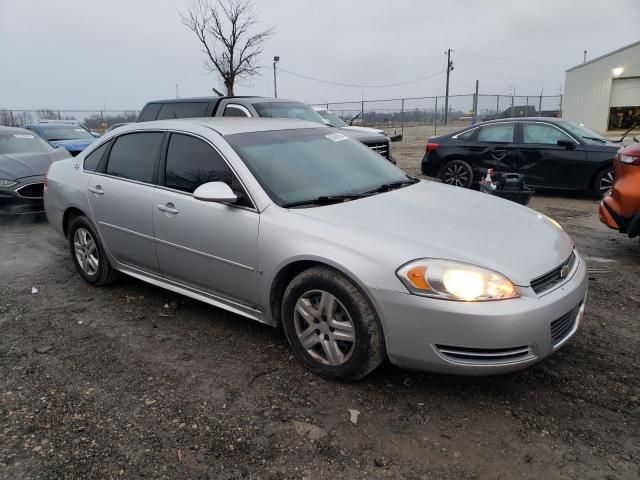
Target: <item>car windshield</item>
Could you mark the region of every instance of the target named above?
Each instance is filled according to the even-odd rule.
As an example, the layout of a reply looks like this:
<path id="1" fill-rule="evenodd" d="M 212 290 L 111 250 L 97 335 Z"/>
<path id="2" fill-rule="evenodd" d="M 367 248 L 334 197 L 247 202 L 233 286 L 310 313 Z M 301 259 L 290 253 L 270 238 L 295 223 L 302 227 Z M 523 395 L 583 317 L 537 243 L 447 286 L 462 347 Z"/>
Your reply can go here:
<path id="1" fill-rule="evenodd" d="M 341 119 L 338 115 L 330 111 L 326 110 L 320 110 L 316 112 L 324 118 L 328 120 L 331 126 L 337 128 L 341 128 L 349 125 Z"/>
<path id="2" fill-rule="evenodd" d="M 48 140 L 52 141 L 63 140 L 90 139 L 95 138 L 86 130 L 78 125 L 69 125 L 67 126 L 45 126 L 41 127 L 44 137 Z"/>
<path id="3" fill-rule="evenodd" d="M 0 133 L 0 154 L 31 153 L 47 153 L 55 150 L 49 144 L 36 135 L 31 133 L 10 132 L 8 133 Z"/>
<path id="4" fill-rule="evenodd" d="M 609 141 L 601 135 L 587 128 L 582 124 L 578 124 L 573 122 L 565 121 L 560 121 L 559 124 L 564 128 L 579 138 L 585 143 L 591 145 L 603 145 Z"/>
<path id="5" fill-rule="evenodd" d="M 325 123 L 320 115 L 310 107 L 302 103 L 294 102 L 267 102 L 254 104 L 254 107 L 260 117 L 283 118 L 290 118 L 310 121 L 324 125 Z"/>
<path id="6" fill-rule="evenodd" d="M 408 176 L 385 159 L 362 144 L 329 128 L 297 129 L 233 134 L 225 137 L 275 203 L 281 206 L 293 203 L 311 202 L 320 197 L 338 197 L 364 194 L 384 185 L 396 182 L 412 181 Z"/>

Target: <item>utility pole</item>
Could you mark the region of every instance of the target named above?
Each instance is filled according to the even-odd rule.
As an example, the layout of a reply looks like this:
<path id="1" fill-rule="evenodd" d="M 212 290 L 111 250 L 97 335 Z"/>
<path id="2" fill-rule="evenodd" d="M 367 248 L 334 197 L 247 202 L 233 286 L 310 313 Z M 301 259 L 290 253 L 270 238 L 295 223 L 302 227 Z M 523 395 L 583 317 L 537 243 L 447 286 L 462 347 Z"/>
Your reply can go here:
<path id="1" fill-rule="evenodd" d="M 277 98 L 277 80 L 276 65 L 280 58 L 279 56 L 274 56 L 273 59 L 273 66 L 274 86 L 274 97 Z"/>
<path id="2" fill-rule="evenodd" d="M 176 95 L 176 99 L 180 98 L 179 97 L 179 94 L 178 83 L 175 83 Z"/>
<path id="3" fill-rule="evenodd" d="M 447 61 L 446 84 L 445 100 L 444 113 L 444 125 L 447 125 L 448 119 L 448 112 L 449 90 L 449 82 L 450 72 L 454 69 L 453 64 L 451 60 L 451 52 L 454 50 L 448 49 L 447 52 Z"/>
<path id="4" fill-rule="evenodd" d="M 586 63 L 587 59 L 586 61 L 587 57 L 587 50 L 584 50 L 583 63 Z"/>
<path id="5" fill-rule="evenodd" d="M 477 113 L 478 105 L 479 85 L 479 80 L 476 80 L 475 85 L 475 93 L 473 101 L 473 113 L 472 124 L 476 123 L 477 119 L 478 111 Z"/>

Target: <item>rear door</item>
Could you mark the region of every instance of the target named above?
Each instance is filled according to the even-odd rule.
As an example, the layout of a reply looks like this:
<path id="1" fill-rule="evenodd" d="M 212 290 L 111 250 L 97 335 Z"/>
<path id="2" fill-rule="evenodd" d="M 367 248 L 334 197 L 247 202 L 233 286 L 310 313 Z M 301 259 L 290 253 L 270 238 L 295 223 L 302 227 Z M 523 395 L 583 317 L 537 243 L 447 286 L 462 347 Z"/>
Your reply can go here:
<path id="1" fill-rule="evenodd" d="M 258 302 L 257 273 L 257 246 L 259 215 L 238 179 L 218 151 L 202 138 L 180 133 L 172 133 L 160 171 L 159 186 L 154 192 L 153 209 L 157 254 L 161 271 L 166 278 L 248 306 L 255 306 Z M 239 197 L 238 203 L 234 205 L 199 201 L 191 195 L 199 185 L 213 181 L 222 181 L 229 184 Z"/>
<path id="2" fill-rule="evenodd" d="M 526 183 L 535 186 L 542 186 L 556 188 L 584 188 L 592 172 L 586 163 L 586 152 L 583 146 L 567 133 L 558 127 L 550 123 L 537 121 L 521 121 L 521 136 L 519 146 L 519 173 L 523 174 Z M 573 146 L 569 148 L 557 144 L 558 140 L 564 140 L 570 142 Z"/>
<path id="3" fill-rule="evenodd" d="M 116 138 L 111 147 L 109 154 L 104 156 L 95 172 L 90 179 L 87 192 L 92 213 L 105 246 L 114 258 L 119 262 L 146 272 L 159 273 L 159 268 L 155 251 L 153 231 L 153 193 L 158 161 L 164 136 L 164 132 L 136 132 L 122 135 Z"/>
<path id="4" fill-rule="evenodd" d="M 487 169 L 492 168 L 497 171 L 506 172 L 515 172 L 517 168 L 517 153 L 516 132 L 517 123 L 513 121 L 492 123 L 478 128 L 466 147 L 467 154 L 467 158 L 474 169 L 474 175 L 476 178 L 482 175 L 486 174 Z"/>

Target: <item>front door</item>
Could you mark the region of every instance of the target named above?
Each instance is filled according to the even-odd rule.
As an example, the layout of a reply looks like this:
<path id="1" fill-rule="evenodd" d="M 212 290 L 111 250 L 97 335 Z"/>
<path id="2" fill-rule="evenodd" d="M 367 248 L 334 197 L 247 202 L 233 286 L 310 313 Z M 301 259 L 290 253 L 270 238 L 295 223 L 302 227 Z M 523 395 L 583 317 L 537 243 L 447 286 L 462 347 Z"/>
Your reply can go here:
<path id="1" fill-rule="evenodd" d="M 100 166 L 100 170 L 93 174 L 88 185 L 88 195 L 90 207 L 105 247 L 118 262 L 152 273 L 159 273 L 154 244 L 153 227 L 153 207 L 154 176 L 164 134 L 160 132 L 141 132 L 121 135 L 115 140 L 105 165 Z"/>
<path id="2" fill-rule="evenodd" d="M 168 279 L 250 306 L 258 304 L 257 257 L 257 246 L 259 215 L 222 156 L 210 145 L 202 139 L 184 134 L 173 133 L 168 144 L 165 164 L 161 169 L 160 186 L 154 191 L 153 210 L 157 256 L 162 274 Z M 237 204 L 231 205 L 197 200 L 191 195 L 199 185 L 212 181 L 223 181 L 229 184 L 240 197 Z"/>
<path id="3" fill-rule="evenodd" d="M 535 186 L 542 186 L 556 188 L 584 188 L 592 171 L 586 166 L 586 152 L 582 146 L 559 128 L 551 124 L 543 122 L 522 121 L 522 136 L 519 146 L 519 173 L 523 174 L 525 183 Z M 558 140 L 562 140 L 572 143 L 571 147 L 557 145 Z"/>

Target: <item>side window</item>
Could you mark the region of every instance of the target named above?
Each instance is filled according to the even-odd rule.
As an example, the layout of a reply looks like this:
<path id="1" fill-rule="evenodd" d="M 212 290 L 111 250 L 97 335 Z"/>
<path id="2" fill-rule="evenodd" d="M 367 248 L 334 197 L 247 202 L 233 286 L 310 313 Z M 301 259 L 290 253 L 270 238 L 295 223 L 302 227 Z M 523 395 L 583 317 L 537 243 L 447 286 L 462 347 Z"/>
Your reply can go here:
<path id="1" fill-rule="evenodd" d="M 219 153 L 204 141 L 187 135 L 172 133 L 167 151 L 165 173 L 165 186 L 171 188 L 191 193 L 199 186 L 208 182 L 220 181 L 227 183 L 238 196 L 238 205 L 250 206 L 251 203 L 231 170 Z"/>
<path id="2" fill-rule="evenodd" d="M 208 104 L 207 102 L 186 102 L 182 103 L 167 103 L 163 105 L 158 114 L 157 120 L 180 118 L 196 118 L 205 116 Z"/>
<path id="3" fill-rule="evenodd" d="M 500 124 L 489 125 L 481 128 L 478 134 L 477 140 L 481 142 L 510 143 L 514 142 L 515 123 L 498 123 Z"/>
<path id="4" fill-rule="evenodd" d="M 239 117 L 246 118 L 251 116 L 246 113 L 246 111 L 237 106 L 231 105 L 227 105 L 224 111 L 223 116 L 228 117 Z"/>
<path id="5" fill-rule="evenodd" d="M 99 164 L 101 159 L 108 147 L 111 142 L 109 141 L 103 144 L 86 156 L 84 160 L 83 166 L 84 170 L 95 172 Z"/>
<path id="6" fill-rule="evenodd" d="M 525 123 L 523 125 L 523 143 L 528 144 L 544 144 L 557 145 L 557 140 L 567 140 L 572 141 L 570 137 L 558 129 L 546 124 L 536 123 Z"/>
<path id="7" fill-rule="evenodd" d="M 474 135 L 475 131 L 475 129 L 473 129 L 468 131 L 457 135 L 457 138 L 463 140 L 470 140 L 473 135 Z"/>
<path id="8" fill-rule="evenodd" d="M 138 121 L 140 122 L 147 121 L 151 121 L 155 120 L 158 113 L 162 105 L 157 103 L 150 103 L 145 106 L 140 114 Z"/>
<path id="9" fill-rule="evenodd" d="M 109 156 L 106 171 L 107 174 L 128 179 L 149 183 L 153 183 L 153 174 L 163 137 L 163 133 L 159 132 L 142 132 L 122 135 L 116 139 Z"/>

